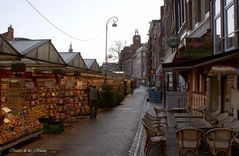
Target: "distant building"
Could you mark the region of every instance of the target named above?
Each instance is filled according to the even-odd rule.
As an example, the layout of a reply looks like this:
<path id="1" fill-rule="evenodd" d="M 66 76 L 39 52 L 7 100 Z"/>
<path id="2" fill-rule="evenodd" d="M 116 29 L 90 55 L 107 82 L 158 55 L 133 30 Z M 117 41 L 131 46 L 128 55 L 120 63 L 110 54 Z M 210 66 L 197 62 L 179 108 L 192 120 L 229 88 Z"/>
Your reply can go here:
<path id="1" fill-rule="evenodd" d="M 161 20 L 153 20 L 150 22 L 149 35 L 148 43 L 147 60 L 147 81 L 150 86 L 152 86 L 156 85 L 156 81 L 158 80 L 156 76 L 156 71 L 160 64 L 161 63 L 160 58 L 162 57 L 161 52 L 162 54 L 161 40 L 160 36 L 161 30 Z"/>
<path id="2" fill-rule="evenodd" d="M 145 80 L 146 78 L 146 58 L 147 48 L 147 44 L 145 44 L 137 50 L 135 54 L 131 58 L 131 77 L 137 80 L 142 81 L 140 80 Z"/>
<path id="3" fill-rule="evenodd" d="M 90 70 L 100 72 L 100 67 L 96 60 L 97 59 L 84 59 L 86 65 L 89 71 Z"/>
<path id="4" fill-rule="evenodd" d="M 140 35 L 138 33 L 138 29 L 135 30 L 135 35 L 133 37 L 133 44 L 132 44 L 129 46 L 125 46 L 121 52 L 121 56 L 120 59 L 122 63 L 122 68 L 124 72 L 127 76 L 131 76 L 132 72 L 131 74 L 131 58 L 134 54 L 135 56 L 136 51 L 142 46 L 141 39 Z"/>
<path id="5" fill-rule="evenodd" d="M 104 71 L 111 72 L 115 72 L 120 71 L 120 69 L 117 63 L 103 63 L 103 64 L 100 68 L 102 72 L 106 72 Z"/>
<path id="6" fill-rule="evenodd" d="M 63 59 L 66 64 L 73 67 L 78 67 L 80 69 L 87 69 L 87 67 L 84 60 L 83 59 L 80 52 L 73 52 L 72 45 L 71 43 L 70 45 L 69 52 L 59 52 L 60 55 Z"/>
<path id="7" fill-rule="evenodd" d="M 14 30 L 11 24 L 8 28 L 8 31 L 2 34 L 2 35 L 5 39 L 9 41 L 13 41 L 14 39 Z"/>

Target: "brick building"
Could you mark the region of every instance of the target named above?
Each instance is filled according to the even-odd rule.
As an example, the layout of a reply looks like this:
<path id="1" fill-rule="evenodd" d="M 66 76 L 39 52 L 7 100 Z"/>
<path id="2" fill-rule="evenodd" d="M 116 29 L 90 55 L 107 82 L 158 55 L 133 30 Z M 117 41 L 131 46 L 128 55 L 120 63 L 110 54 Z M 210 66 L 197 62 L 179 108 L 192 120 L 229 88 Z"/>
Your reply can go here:
<path id="1" fill-rule="evenodd" d="M 121 59 L 120 57 L 122 64 L 122 68 L 124 72 L 127 76 L 131 76 L 132 72 L 131 58 L 142 45 L 141 40 L 141 38 L 139 34 L 137 29 L 136 28 L 135 33 L 133 37 L 133 44 L 132 44 L 129 46 L 125 46 L 121 52 Z"/>

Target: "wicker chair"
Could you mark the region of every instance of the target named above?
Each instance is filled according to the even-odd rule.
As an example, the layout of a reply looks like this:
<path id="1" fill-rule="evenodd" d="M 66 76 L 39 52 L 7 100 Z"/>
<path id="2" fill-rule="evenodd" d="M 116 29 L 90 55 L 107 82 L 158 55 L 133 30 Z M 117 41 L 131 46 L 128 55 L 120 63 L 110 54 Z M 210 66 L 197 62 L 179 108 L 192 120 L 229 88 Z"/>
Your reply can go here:
<path id="1" fill-rule="evenodd" d="M 231 156 L 231 148 L 232 142 L 236 135 L 236 133 L 233 129 L 225 128 L 216 128 L 208 131 L 205 136 L 206 138 L 206 142 L 208 145 L 210 154 L 214 156 L 215 156 L 219 153 L 223 152 L 224 153 L 228 156 Z"/>
<path id="2" fill-rule="evenodd" d="M 233 143 L 235 143 L 239 145 L 239 120 L 234 120 L 234 121 L 229 124 L 228 123 L 228 128 L 231 128 L 235 130 L 237 134 L 238 135 L 234 138 Z"/>
<path id="3" fill-rule="evenodd" d="M 149 154 L 150 150 L 152 147 L 152 145 L 160 145 L 162 151 L 165 155 L 166 156 L 167 154 L 166 143 L 166 139 L 164 134 L 162 130 L 163 129 L 156 129 L 151 126 L 150 123 L 148 123 L 143 117 L 142 120 L 143 124 L 146 134 L 146 140 L 144 149 L 146 156 Z"/>
<path id="4" fill-rule="evenodd" d="M 218 121 L 218 123 L 219 125 L 217 126 L 222 127 L 227 127 L 235 120 L 233 116 L 229 116 L 223 119 Z"/>
<path id="5" fill-rule="evenodd" d="M 144 115 L 142 119 L 147 125 L 156 131 L 160 131 L 161 134 L 162 128 L 161 130 L 162 127 L 159 121 L 152 120 L 145 115 Z"/>
<path id="6" fill-rule="evenodd" d="M 159 119 L 162 125 L 165 124 L 166 124 L 167 128 L 168 126 L 167 117 L 167 113 L 164 109 L 160 108 L 154 107 L 154 110 L 156 115 L 158 119 L 158 121 Z"/>
<path id="7" fill-rule="evenodd" d="M 199 148 L 201 141 L 202 136 L 203 134 L 202 130 L 195 128 L 184 128 L 176 131 L 176 136 L 179 147 L 179 156 L 183 156 L 186 153 L 190 151 L 194 152 L 194 154 L 198 156 L 199 154 Z"/>

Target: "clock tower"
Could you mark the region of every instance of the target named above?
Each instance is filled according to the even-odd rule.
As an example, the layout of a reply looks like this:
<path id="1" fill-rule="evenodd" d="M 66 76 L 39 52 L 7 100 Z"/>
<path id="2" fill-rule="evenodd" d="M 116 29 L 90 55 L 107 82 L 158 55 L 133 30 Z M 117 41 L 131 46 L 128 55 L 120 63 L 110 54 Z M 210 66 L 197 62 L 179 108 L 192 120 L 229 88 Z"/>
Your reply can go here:
<path id="1" fill-rule="evenodd" d="M 136 50 L 142 46 L 141 42 L 141 38 L 139 34 L 138 33 L 138 29 L 135 30 L 135 35 L 133 37 L 133 45 L 135 49 Z"/>

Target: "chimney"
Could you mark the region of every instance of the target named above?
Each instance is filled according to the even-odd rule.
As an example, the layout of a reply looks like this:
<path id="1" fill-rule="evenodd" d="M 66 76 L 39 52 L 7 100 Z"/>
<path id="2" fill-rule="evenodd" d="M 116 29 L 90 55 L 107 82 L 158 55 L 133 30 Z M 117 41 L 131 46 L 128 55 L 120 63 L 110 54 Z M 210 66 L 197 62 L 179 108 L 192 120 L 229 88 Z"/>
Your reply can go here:
<path id="1" fill-rule="evenodd" d="M 72 53 L 73 51 L 72 47 L 72 43 L 70 43 L 70 47 L 69 52 Z"/>
<path id="2" fill-rule="evenodd" d="M 8 28 L 8 31 L 2 34 L 4 38 L 8 40 L 9 41 L 13 41 L 14 39 L 14 29 L 13 29 L 11 24 Z"/>

